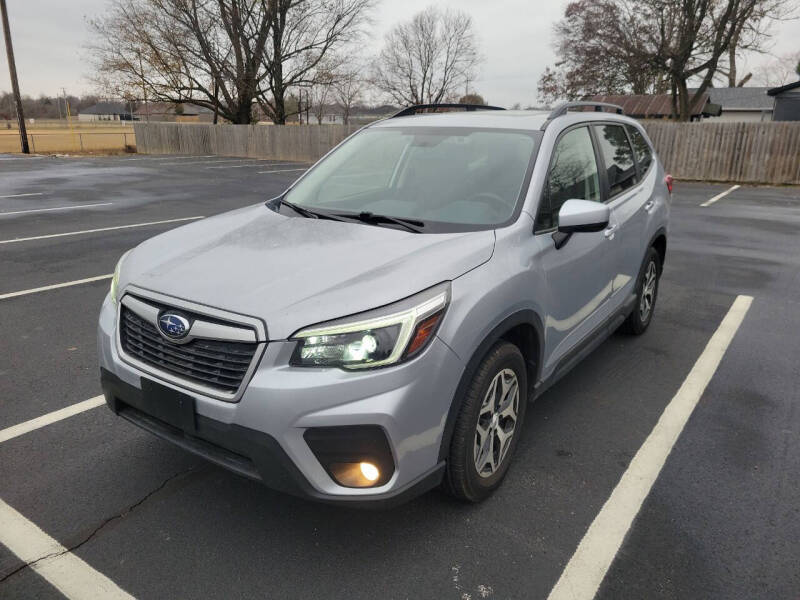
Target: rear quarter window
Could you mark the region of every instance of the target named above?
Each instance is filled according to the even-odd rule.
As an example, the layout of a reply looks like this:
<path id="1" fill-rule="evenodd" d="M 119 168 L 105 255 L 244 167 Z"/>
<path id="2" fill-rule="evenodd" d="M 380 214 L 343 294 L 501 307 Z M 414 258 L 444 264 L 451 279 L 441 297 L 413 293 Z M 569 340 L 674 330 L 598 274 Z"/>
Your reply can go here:
<path id="1" fill-rule="evenodd" d="M 603 162 L 603 167 L 606 172 L 609 190 L 609 199 L 633 187 L 637 182 L 637 173 L 632 150 L 625 129 L 622 125 L 614 125 L 608 124 L 594 127 Z"/>
<path id="2" fill-rule="evenodd" d="M 652 164 L 653 160 L 652 150 L 644 137 L 636 127 L 628 126 L 628 130 L 633 146 L 634 154 L 639 165 L 640 170 L 642 177 Z"/>

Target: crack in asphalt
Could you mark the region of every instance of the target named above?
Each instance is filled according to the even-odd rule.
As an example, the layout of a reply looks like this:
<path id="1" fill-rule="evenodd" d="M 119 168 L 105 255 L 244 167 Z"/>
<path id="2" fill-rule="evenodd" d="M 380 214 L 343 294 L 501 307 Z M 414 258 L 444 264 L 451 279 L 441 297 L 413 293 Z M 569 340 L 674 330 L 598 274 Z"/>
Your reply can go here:
<path id="1" fill-rule="evenodd" d="M 120 513 L 105 519 L 85 537 L 77 543 L 60 551 L 51 553 L 38 558 L 34 560 L 23 564 L 0 578 L 0 584 L 4 583 L 8 579 L 27 568 L 32 567 L 42 561 L 60 556 L 74 551 L 90 541 L 98 535 L 109 524 L 118 520 L 124 518 L 156 494 L 162 490 L 170 483 L 176 479 L 193 471 L 194 467 L 178 472 L 165 479 L 161 484 L 134 503 L 130 505 Z"/>

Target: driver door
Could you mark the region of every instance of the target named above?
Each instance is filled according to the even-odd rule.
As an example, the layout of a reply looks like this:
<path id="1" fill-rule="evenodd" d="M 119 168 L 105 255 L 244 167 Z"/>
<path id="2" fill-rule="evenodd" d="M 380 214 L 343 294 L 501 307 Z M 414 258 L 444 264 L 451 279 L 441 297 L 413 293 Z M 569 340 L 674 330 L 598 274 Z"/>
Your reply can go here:
<path id="1" fill-rule="evenodd" d="M 615 225 L 613 213 L 606 231 L 573 234 L 561 248 L 556 248 L 553 237 L 558 228 L 558 213 L 564 202 L 570 199 L 579 199 L 602 202 L 604 198 L 598 169 L 597 156 L 592 137 L 587 126 L 582 125 L 566 130 L 559 138 L 554 149 L 543 194 L 536 219 L 535 231 L 538 245 L 539 266 L 546 282 L 544 314 L 546 342 L 542 376 L 547 378 L 563 360 L 604 321 L 607 315 L 615 269 Z"/>

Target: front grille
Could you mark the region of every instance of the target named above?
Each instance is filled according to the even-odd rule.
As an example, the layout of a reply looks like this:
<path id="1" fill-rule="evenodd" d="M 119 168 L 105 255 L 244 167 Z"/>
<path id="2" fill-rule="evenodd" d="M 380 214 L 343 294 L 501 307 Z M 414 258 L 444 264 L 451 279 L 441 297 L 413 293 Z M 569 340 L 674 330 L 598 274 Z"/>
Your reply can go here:
<path id="1" fill-rule="evenodd" d="M 123 305 L 121 309 L 120 322 L 120 342 L 125 353 L 160 370 L 173 374 L 190 382 L 228 393 L 234 394 L 239 388 L 250 366 L 257 348 L 257 343 L 218 341 L 220 340 L 195 339 L 185 344 L 172 343 L 163 338 L 155 327 Z"/>

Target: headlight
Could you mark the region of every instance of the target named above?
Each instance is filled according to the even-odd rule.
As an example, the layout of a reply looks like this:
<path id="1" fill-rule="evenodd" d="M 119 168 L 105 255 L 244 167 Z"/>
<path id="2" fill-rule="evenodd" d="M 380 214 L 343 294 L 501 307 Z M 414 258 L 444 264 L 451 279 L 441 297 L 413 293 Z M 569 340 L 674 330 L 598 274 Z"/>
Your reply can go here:
<path id="1" fill-rule="evenodd" d="M 121 267 L 124 260 L 130 252 L 129 250 L 124 253 L 117 263 L 114 272 L 111 283 L 110 290 L 111 300 L 115 305 L 117 301 L 118 286 Z"/>
<path id="2" fill-rule="evenodd" d="M 380 309 L 349 318 L 301 330 L 290 338 L 298 341 L 290 363 L 294 366 L 311 367 L 339 367 L 347 369 L 360 369 L 391 365 L 419 354 L 433 338 L 449 301 L 450 285 L 448 281 L 407 299 Z"/>

